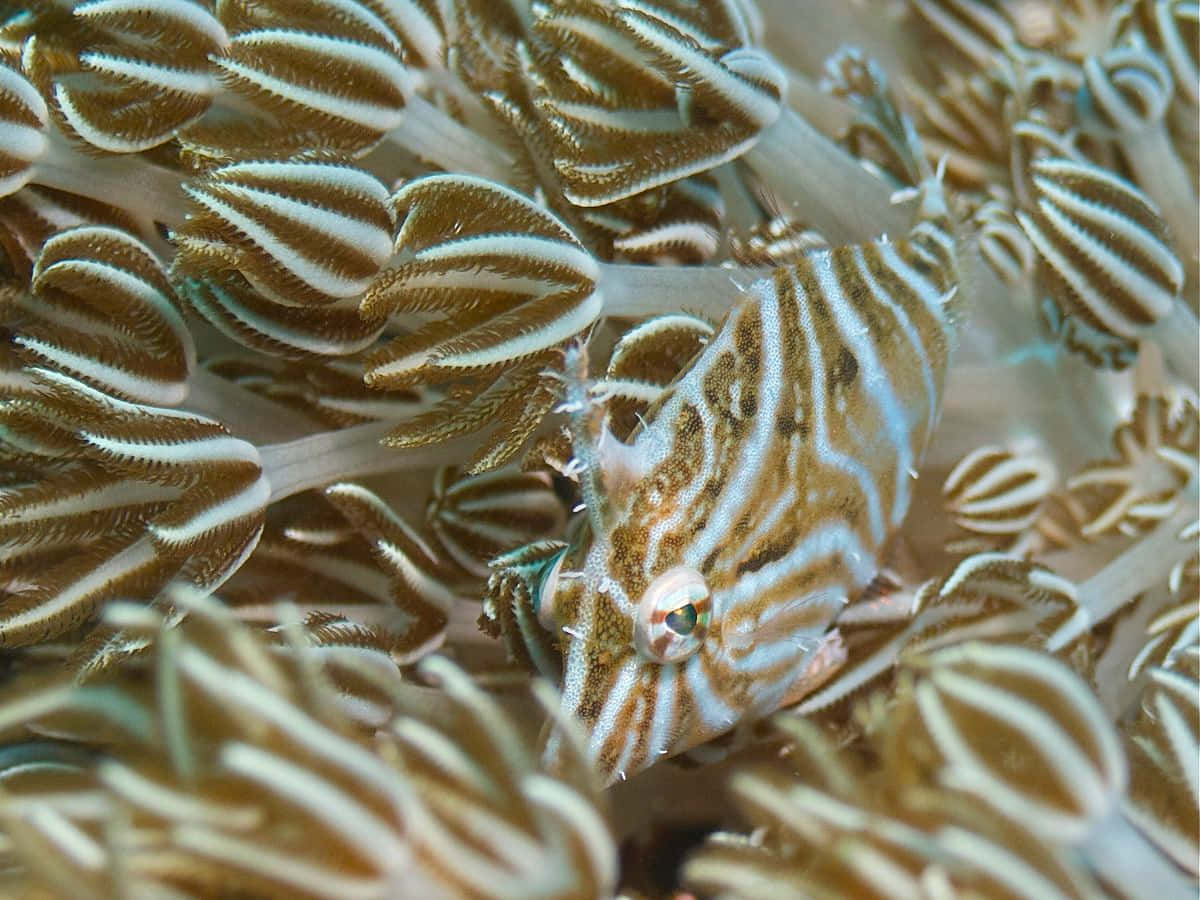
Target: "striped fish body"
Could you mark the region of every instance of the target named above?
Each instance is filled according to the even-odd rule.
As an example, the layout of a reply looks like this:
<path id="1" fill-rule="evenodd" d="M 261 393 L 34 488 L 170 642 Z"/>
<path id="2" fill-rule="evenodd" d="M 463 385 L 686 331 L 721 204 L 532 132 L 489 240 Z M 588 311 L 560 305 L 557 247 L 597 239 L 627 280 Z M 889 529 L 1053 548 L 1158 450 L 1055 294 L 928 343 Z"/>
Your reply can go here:
<path id="1" fill-rule="evenodd" d="M 590 753 L 609 777 L 623 776 L 793 702 L 827 630 L 844 603 L 876 575 L 883 546 L 907 513 L 915 470 L 936 422 L 950 343 L 957 269 L 953 240 L 939 217 L 921 220 L 907 240 L 823 250 L 756 282 L 740 297 L 716 335 L 668 391 L 620 455 L 637 473 L 606 480 L 604 529 L 594 527 L 565 553 L 542 582 L 540 601 L 561 631 L 564 703 L 590 730 Z M 662 648 L 685 639 L 669 629 L 673 620 L 693 640 L 690 655 L 676 661 Z M 703 630 L 693 627 L 698 612 L 708 617 Z M 599 439 L 599 462 L 603 468 L 605 439 Z"/>

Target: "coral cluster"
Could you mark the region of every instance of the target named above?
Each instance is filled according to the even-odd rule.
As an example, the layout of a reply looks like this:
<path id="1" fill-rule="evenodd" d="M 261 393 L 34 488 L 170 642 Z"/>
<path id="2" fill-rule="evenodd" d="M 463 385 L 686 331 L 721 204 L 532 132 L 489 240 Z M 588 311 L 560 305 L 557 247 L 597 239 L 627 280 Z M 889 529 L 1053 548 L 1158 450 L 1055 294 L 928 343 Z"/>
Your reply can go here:
<path id="1" fill-rule="evenodd" d="M 1200 328 L 1200 6 L 1187 0 L 868 0 L 846 3 L 734 0 L 35 0 L 0 10 L 0 882 L 14 896 L 421 896 L 1002 897 L 1195 896 L 1200 854 Z M 616 720 L 603 712 L 616 684 L 569 675 L 579 629 L 541 601 L 583 579 L 570 554 L 603 530 L 606 496 L 679 497 L 683 485 L 655 481 L 641 435 L 678 414 L 675 473 L 717 467 L 677 402 L 698 362 L 769 284 L 818 280 L 831 270 L 894 312 L 895 330 L 864 329 L 881 360 L 851 355 L 800 285 L 788 340 L 806 339 L 845 443 L 864 447 L 873 412 L 861 398 L 891 379 L 917 449 L 892 487 L 899 526 L 867 588 L 833 595 L 823 618 L 743 619 L 743 648 L 801 644 L 810 664 L 759 707 L 722 719 L 727 735 L 655 763 L 680 736 L 641 706 Z M 723 601 L 693 570 L 647 586 L 654 616 L 605 638 L 669 686 L 699 646 L 724 639 Z M 924 378 L 899 335 L 933 284 L 944 331 Z M 806 481 L 810 513 L 863 522 L 867 501 Z M 722 383 L 710 406 L 753 422 L 759 397 Z M 819 447 L 802 415 L 763 426 L 786 446 Z M 740 580 L 790 551 L 785 543 L 728 563 Z M 773 371 L 740 332 L 731 337 L 755 380 Z M 726 458 L 730 495 L 766 491 Z M 620 766 L 605 753 L 649 768 L 606 792 Z M 701 557 L 761 523 L 735 522 Z M 717 701 L 693 685 L 688 704 Z"/>

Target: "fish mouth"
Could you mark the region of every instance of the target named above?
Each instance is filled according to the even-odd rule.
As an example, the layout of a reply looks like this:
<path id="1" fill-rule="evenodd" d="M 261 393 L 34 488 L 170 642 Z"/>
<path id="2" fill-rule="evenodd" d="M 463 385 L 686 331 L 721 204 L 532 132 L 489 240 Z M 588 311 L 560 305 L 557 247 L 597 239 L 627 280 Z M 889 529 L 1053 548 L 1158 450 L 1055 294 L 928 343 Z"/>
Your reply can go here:
<path id="1" fill-rule="evenodd" d="M 525 546 L 492 561 L 493 572 L 489 579 L 478 624 L 483 632 L 501 641 L 509 658 L 544 677 L 553 684 L 561 684 L 563 675 L 563 651 L 560 645 L 562 637 L 541 601 L 546 577 L 557 574 L 568 547 L 560 541 L 544 541 Z"/>

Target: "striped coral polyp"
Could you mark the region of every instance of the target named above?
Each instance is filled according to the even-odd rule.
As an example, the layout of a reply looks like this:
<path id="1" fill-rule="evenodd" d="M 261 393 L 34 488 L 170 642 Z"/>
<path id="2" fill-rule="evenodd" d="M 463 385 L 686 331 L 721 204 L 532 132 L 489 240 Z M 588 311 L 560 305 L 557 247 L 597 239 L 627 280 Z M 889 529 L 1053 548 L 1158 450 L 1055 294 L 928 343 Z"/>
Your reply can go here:
<path id="1" fill-rule="evenodd" d="M 25 896 L 605 897 L 610 896 L 1184 897 L 1196 894 L 1200 448 L 1199 18 L 1194 0 L 906 0 L 884 4 L 730 0 L 34 0 L 0 10 L 0 895 Z"/>

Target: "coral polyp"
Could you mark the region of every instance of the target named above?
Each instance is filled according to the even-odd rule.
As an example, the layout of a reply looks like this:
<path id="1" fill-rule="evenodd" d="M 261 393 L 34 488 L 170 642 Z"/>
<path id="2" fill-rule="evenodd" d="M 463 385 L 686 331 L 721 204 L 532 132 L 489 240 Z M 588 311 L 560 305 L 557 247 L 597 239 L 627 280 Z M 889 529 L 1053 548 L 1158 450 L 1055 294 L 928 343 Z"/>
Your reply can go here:
<path id="1" fill-rule="evenodd" d="M 609 897 L 1189 897 L 1200 885 L 1200 681 L 1200 231 L 1200 9 L 1186 0 L 883 0 L 798 5 L 778 0 L 37 0 L 0 12 L 0 885 L 15 896 Z"/>

